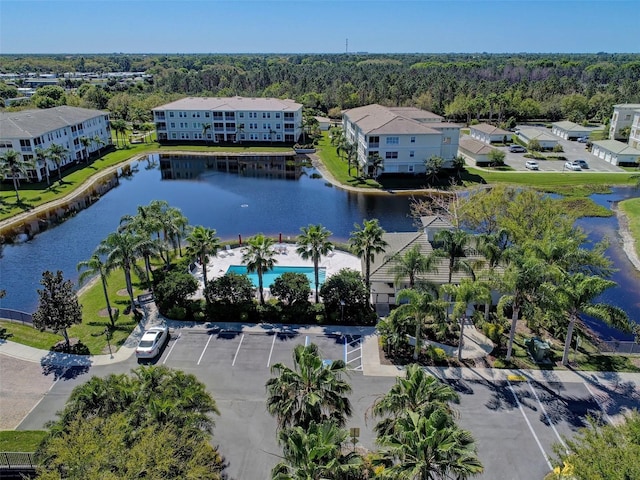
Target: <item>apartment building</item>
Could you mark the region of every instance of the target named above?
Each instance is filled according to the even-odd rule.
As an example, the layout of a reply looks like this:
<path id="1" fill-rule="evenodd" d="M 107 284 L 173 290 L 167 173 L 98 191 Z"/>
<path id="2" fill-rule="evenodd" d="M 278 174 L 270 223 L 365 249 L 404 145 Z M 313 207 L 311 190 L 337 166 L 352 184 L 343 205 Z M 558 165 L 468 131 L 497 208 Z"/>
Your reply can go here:
<path id="1" fill-rule="evenodd" d="M 626 140 L 626 137 L 621 134 L 621 132 L 625 127 L 629 127 L 633 124 L 635 115 L 640 109 L 640 104 L 618 104 L 613 106 L 614 110 L 610 123 L 609 138 L 611 140 Z"/>
<path id="2" fill-rule="evenodd" d="M 302 105 L 291 100 L 283 100 L 274 98 L 214 97 L 188 97 L 153 109 L 158 141 L 164 143 L 196 142 L 211 143 L 239 143 L 244 142 L 275 143 L 296 143 L 302 133 Z"/>
<path id="3" fill-rule="evenodd" d="M 425 160 L 435 156 L 443 158 L 447 167 L 458 153 L 460 125 L 451 123 L 443 122 L 443 117 L 427 111 L 412 107 L 386 107 L 376 104 L 344 110 L 342 123 L 346 139 L 351 143 L 357 145 L 358 159 L 361 170 L 375 176 L 374 167 L 369 159 L 376 153 L 382 158 L 384 173 L 411 173 L 416 174 L 425 172 Z"/>
<path id="4" fill-rule="evenodd" d="M 61 164 L 61 168 L 71 163 L 88 159 L 90 155 L 104 146 L 112 143 L 108 112 L 69 106 L 60 106 L 55 108 L 8 112 L 0 111 L 0 155 L 11 149 L 21 154 L 24 160 L 36 160 L 36 169 L 28 171 L 28 180 L 40 181 L 57 168 L 56 164 L 49 159 L 38 158 L 37 151 L 45 151 L 54 144 L 61 146 L 66 150 Z"/>

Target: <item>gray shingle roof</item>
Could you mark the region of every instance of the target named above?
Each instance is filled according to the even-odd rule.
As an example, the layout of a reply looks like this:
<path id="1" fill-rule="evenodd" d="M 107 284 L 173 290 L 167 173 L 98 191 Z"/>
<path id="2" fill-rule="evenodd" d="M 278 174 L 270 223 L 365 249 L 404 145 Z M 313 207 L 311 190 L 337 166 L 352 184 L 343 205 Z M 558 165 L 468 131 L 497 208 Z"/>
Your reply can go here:
<path id="1" fill-rule="evenodd" d="M 285 100 L 274 98 L 250 98 L 236 96 L 238 97 L 188 97 L 154 108 L 153 111 L 178 110 L 200 110 L 223 111 L 296 111 L 302 107 L 302 105 L 292 100 L 286 99 Z"/>
<path id="2" fill-rule="evenodd" d="M 593 129 L 583 126 L 570 121 L 559 121 L 561 122 L 556 122 L 552 124 L 554 126 L 566 131 L 589 132 Z"/>
<path id="3" fill-rule="evenodd" d="M 491 135 L 499 135 L 504 136 L 511 137 L 511 132 L 504 130 L 489 124 L 483 123 L 479 123 L 481 124 L 472 125 L 468 128 L 475 130 Z"/>
<path id="4" fill-rule="evenodd" d="M 343 111 L 343 113 L 351 122 L 356 123 L 361 130 L 367 135 L 404 134 L 441 134 L 436 128 L 459 127 L 457 124 L 444 124 L 437 122 L 437 120 L 443 118 L 429 112 L 411 107 L 402 107 L 390 108 L 375 104 L 365 106 Z M 437 119 L 435 121 L 426 121 L 426 119 Z"/>
<path id="5" fill-rule="evenodd" d="M 629 155 L 633 155 L 640 156 L 640 150 L 632 147 L 625 143 L 615 140 L 603 140 L 592 142 L 593 144 L 602 148 L 610 151 L 617 154 Z"/>
<path id="6" fill-rule="evenodd" d="M 66 106 L 60 106 L 48 109 L 27 110 L 16 112 L 0 112 L 0 137 L 8 139 L 13 138 L 24 138 L 37 137 L 49 132 L 59 129 L 66 126 L 71 126 L 99 116 L 109 114 L 105 111 Z"/>
<path id="7" fill-rule="evenodd" d="M 459 139 L 459 148 L 467 152 L 478 155 L 485 155 L 495 149 L 492 146 L 474 139 L 465 136 Z"/>
<path id="8" fill-rule="evenodd" d="M 542 141 L 557 142 L 558 138 L 547 133 L 541 131 L 534 128 L 526 128 L 520 130 L 520 135 L 525 138 L 529 140 L 537 139 L 538 141 Z"/>

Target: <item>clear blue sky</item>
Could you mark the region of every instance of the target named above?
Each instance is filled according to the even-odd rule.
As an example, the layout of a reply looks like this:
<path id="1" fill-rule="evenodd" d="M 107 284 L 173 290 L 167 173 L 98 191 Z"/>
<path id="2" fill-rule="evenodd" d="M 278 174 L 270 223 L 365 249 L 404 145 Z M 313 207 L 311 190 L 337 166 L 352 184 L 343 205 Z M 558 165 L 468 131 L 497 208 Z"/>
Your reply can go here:
<path id="1" fill-rule="evenodd" d="M 592 0 L 570 1 L 512 0 L 508 1 L 456 0 L 301 0 L 297 1 L 271 0 L 254 1 L 246 0 L 136 0 L 94 0 L 68 1 L 0 0 L 0 53 L 292 53 L 343 53 L 347 37 L 349 52 L 363 51 L 372 53 L 455 52 L 640 52 L 640 0 Z"/>

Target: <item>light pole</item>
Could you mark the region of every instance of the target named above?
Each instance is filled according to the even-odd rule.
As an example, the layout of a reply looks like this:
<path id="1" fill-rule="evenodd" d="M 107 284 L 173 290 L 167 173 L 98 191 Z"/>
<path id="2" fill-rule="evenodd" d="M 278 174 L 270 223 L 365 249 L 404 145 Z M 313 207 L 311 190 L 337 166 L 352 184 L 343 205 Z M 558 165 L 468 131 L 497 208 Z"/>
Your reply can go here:
<path id="1" fill-rule="evenodd" d="M 341 312 L 341 324 L 344 323 L 344 310 L 345 302 L 342 300 L 340 300 Z"/>
<path id="2" fill-rule="evenodd" d="M 110 331 L 109 327 L 106 327 L 104 331 L 104 333 L 106 336 L 107 341 L 109 350 L 110 358 L 113 358 L 112 349 L 111 350 L 110 340 L 112 336 L 112 332 Z"/>

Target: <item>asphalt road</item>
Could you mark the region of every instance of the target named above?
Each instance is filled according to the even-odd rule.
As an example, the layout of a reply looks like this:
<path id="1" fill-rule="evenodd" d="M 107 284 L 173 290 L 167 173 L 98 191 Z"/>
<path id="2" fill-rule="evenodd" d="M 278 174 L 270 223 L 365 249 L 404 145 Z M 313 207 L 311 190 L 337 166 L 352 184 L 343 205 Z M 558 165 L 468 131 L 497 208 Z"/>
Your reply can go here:
<path id="1" fill-rule="evenodd" d="M 367 412 L 377 396 L 386 393 L 395 381 L 394 377 L 363 376 L 360 338 L 335 335 L 302 335 L 254 334 L 183 329 L 172 337 L 155 363 L 195 374 L 207 387 L 217 402 L 221 414 L 216 420 L 213 443 L 219 445 L 221 452 L 228 462 L 227 474 L 232 478 L 239 480 L 267 479 L 281 452 L 276 440 L 276 422 L 266 411 L 266 382 L 270 377 L 270 367 L 278 361 L 292 366 L 292 350 L 297 344 L 317 343 L 325 360 L 348 359 L 351 375 L 353 415 L 346 427 L 361 427 L 359 444 L 367 448 L 376 448 L 372 431 L 374 422 L 367 418 Z M 458 408 L 461 425 L 471 431 L 477 442 L 480 457 L 486 472 L 478 478 L 487 479 L 542 478 L 550 469 L 549 457 L 553 455 L 552 446 L 585 425 L 587 414 L 601 415 L 606 421 L 627 408 L 640 405 L 640 389 L 632 383 L 625 383 L 614 377 L 603 383 L 585 375 L 583 383 L 564 383 L 549 371 L 544 382 L 531 382 L 516 378 L 507 381 L 487 379 L 478 374 L 478 378 L 447 380 L 462 395 Z M 133 356 L 127 361 L 108 366 L 50 372 L 59 378 L 50 391 L 20 425 L 18 429 L 41 429 L 64 405 L 72 389 L 95 375 L 126 372 L 138 365 Z"/>

